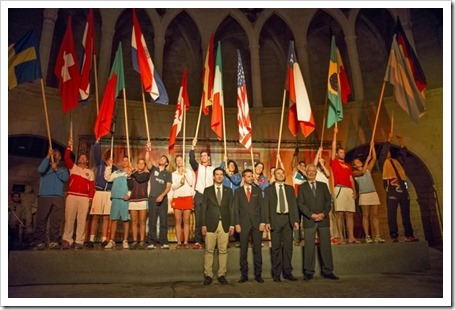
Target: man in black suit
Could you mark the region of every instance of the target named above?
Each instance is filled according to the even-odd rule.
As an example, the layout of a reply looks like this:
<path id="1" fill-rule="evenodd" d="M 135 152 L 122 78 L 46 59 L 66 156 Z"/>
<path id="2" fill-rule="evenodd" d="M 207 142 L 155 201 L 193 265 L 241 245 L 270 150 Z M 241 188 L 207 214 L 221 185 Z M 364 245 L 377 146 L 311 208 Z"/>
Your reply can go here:
<path id="1" fill-rule="evenodd" d="M 275 183 L 266 188 L 264 201 L 265 207 L 265 216 L 266 230 L 271 231 L 272 253 L 272 273 L 274 282 L 280 282 L 281 272 L 286 280 L 295 281 L 298 279 L 292 275 L 293 268 L 291 263 L 293 247 L 293 230 L 299 230 L 299 223 L 297 204 L 293 188 L 289 185 L 285 184 L 285 173 L 282 168 L 278 168 L 274 171 Z"/>
<path id="2" fill-rule="evenodd" d="M 261 248 L 262 238 L 262 233 L 265 228 L 262 193 L 259 187 L 252 186 L 254 180 L 253 171 L 249 169 L 245 169 L 242 173 L 243 181 L 244 185 L 236 190 L 234 194 L 234 213 L 235 229 L 240 235 L 240 263 L 241 277 L 238 282 L 241 283 L 248 281 L 248 264 L 247 259 L 249 239 L 250 235 L 252 236 L 253 248 L 254 270 L 255 280 L 260 283 L 265 282 L 262 278 L 262 252 Z"/>
<path id="3" fill-rule="evenodd" d="M 336 280 L 340 279 L 333 273 L 333 263 L 331 247 L 329 213 L 331 209 L 331 205 L 332 197 L 326 184 L 315 180 L 317 172 L 316 168 L 314 164 L 307 165 L 307 174 L 308 182 L 304 183 L 299 187 L 298 196 L 298 205 L 303 215 L 305 243 L 304 248 L 304 280 L 312 280 L 315 269 L 315 235 L 317 230 L 319 233 L 321 260 L 321 276 L 329 279 Z"/>
<path id="4" fill-rule="evenodd" d="M 215 247 L 218 247 L 218 281 L 222 284 L 228 283 L 225 277 L 227 269 L 227 248 L 229 240 L 229 236 L 233 235 L 234 231 L 233 195 L 232 189 L 227 187 L 223 186 L 224 172 L 223 168 L 214 168 L 213 175 L 214 185 L 208 187 L 204 189 L 202 205 L 202 233 L 205 237 L 205 241 L 206 245 L 204 259 L 204 285 L 208 285 L 212 283 L 213 273 L 213 260 Z"/>

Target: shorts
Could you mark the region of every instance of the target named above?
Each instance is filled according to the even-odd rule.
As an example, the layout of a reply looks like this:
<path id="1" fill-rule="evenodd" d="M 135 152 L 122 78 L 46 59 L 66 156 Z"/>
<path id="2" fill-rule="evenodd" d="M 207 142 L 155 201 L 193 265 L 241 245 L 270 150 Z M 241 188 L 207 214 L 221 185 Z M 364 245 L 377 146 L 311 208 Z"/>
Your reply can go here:
<path id="1" fill-rule="evenodd" d="M 335 203 L 335 211 L 338 212 L 355 212 L 356 210 L 355 205 L 355 201 L 353 197 L 353 191 L 351 188 L 345 187 L 336 186 L 334 187 Z"/>
<path id="2" fill-rule="evenodd" d="M 92 202 L 90 213 L 92 215 L 110 215 L 111 205 L 111 192 L 109 191 L 96 191 Z"/>
<path id="3" fill-rule="evenodd" d="M 134 202 L 129 202 L 129 206 L 128 209 L 131 210 L 148 210 L 148 201 L 136 201 Z"/>
<path id="4" fill-rule="evenodd" d="M 111 220 L 119 220 L 126 221 L 130 220 L 130 216 L 128 210 L 128 202 L 122 199 L 114 198 L 112 201 L 110 217 Z"/>
<path id="5" fill-rule="evenodd" d="M 369 193 L 363 193 L 359 195 L 359 205 L 362 206 L 372 206 L 379 205 L 381 204 L 377 192 L 371 192 Z"/>
<path id="6" fill-rule="evenodd" d="M 180 210 L 189 210 L 193 209 L 193 197 L 191 196 L 186 196 L 182 197 L 177 197 L 173 198 L 172 203 L 172 208 Z"/>

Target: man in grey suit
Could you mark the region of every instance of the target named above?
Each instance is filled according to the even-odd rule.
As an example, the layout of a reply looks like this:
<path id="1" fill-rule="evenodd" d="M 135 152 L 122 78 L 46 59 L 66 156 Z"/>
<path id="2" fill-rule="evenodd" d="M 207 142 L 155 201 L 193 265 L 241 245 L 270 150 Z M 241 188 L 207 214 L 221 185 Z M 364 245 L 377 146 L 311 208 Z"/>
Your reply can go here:
<path id="1" fill-rule="evenodd" d="M 240 263 L 241 277 L 238 282 L 241 283 L 248 281 L 248 264 L 247 259 L 249 239 L 250 235 L 252 236 L 253 248 L 254 270 L 255 280 L 259 283 L 263 283 L 262 275 L 262 252 L 261 248 L 262 240 L 262 233 L 265 228 L 262 191 L 259 187 L 252 186 L 254 178 L 253 171 L 249 169 L 245 169 L 242 174 L 244 185 L 236 190 L 234 194 L 234 218 L 236 231 L 240 234 Z"/>
<path id="2" fill-rule="evenodd" d="M 315 269 L 315 235 L 317 230 L 319 232 L 321 260 L 321 276 L 328 279 L 336 280 L 340 279 L 333 273 L 333 263 L 331 247 L 329 213 L 331 209 L 331 203 L 332 197 L 326 184 L 315 180 L 317 172 L 316 168 L 313 163 L 307 166 L 307 174 L 308 182 L 304 183 L 299 186 L 298 197 L 298 205 L 303 215 L 305 243 L 304 248 L 304 281 L 312 280 Z"/>
<path id="3" fill-rule="evenodd" d="M 227 269 L 227 248 L 229 241 L 229 236 L 233 235 L 234 231 L 233 196 L 232 189 L 227 187 L 223 186 L 224 172 L 223 168 L 214 168 L 213 175 L 214 185 L 208 187 L 204 189 L 202 205 L 202 225 L 201 229 L 202 233 L 205 237 L 205 241 L 206 245 L 204 259 L 204 285 L 211 285 L 213 276 L 213 263 L 215 246 L 218 248 L 218 281 L 222 284 L 227 284 L 228 282 L 225 277 Z"/>
<path id="4" fill-rule="evenodd" d="M 291 263 L 293 247 L 293 230 L 299 230 L 299 221 L 297 203 L 294 192 L 293 187 L 284 183 L 285 181 L 285 173 L 282 168 L 278 168 L 274 171 L 275 183 L 266 188 L 264 201 L 265 207 L 265 216 L 266 230 L 271 231 L 272 253 L 272 269 L 273 281 L 277 282 L 281 281 L 281 273 L 283 273 L 284 278 L 290 281 L 295 281 L 298 279 L 292 275 L 293 268 Z"/>

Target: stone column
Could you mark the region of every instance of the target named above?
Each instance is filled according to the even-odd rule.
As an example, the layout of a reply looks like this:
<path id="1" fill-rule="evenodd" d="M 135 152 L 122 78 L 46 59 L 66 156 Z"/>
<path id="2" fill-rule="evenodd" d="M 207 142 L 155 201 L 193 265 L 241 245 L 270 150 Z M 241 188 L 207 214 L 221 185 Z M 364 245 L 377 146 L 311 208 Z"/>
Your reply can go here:
<path id="1" fill-rule="evenodd" d="M 251 63 L 252 77 L 253 102 L 253 107 L 258 108 L 263 107 L 262 96 L 261 82 L 260 61 L 259 48 L 260 48 L 259 44 L 250 44 L 249 48 L 250 50 Z"/>
<path id="2" fill-rule="evenodd" d="M 156 33 L 155 31 L 155 37 L 154 42 L 155 46 L 154 53 L 155 56 L 153 60 L 155 66 L 158 72 L 158 74 L 162 79 L 163 77 L 163 62 L 164 48 L 165 42 L 164 33 Z"/>
<path id="3" fill-rule="evenodd" d="M 345 36 L 345 41 L 347 45 L 350 64 L 351 72 L 352 76 L 353 88 L 355 92 L 355 101 L 359 102 L 363 101 L 364 97 L 364 89 L 362 76 L 360 66 L 357 48 L 356 43 L 356 36 L 353 34 L 349 34 Z"/>
<path id="4" fill-rule="evenodd" d="M 97 55 L 97 59 L 99 62 L 98 71 L 98 75 L 99 95 L 103 94 L 110 72 L 111 55 L 113 38 L 115 33 L 115 26 L 113 21 L 108 20 L 104 20 L 102 27 L 102 35 L 101 46 L 98 54 Z M 126 46 L 122 46 L 123 50 Z"/>
<path id="5" fill-rule="evenodd" d="M 43 17 L 43 26 L 41 35 L 40 46 L 40 53 L 42 72 L 43 80 L 46 81 L 49 63 L 50 54 L 52 45 L 55 23 L 57 19 L 58 15 L 58 8 L 48 8 L 44 10 Z"/>

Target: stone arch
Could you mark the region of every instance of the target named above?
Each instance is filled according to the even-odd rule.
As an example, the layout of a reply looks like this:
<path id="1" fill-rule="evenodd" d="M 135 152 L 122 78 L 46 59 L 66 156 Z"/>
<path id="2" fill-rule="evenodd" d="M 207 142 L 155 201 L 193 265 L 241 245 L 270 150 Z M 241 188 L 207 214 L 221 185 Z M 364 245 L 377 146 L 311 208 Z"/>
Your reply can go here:
<path id="1" fill-rule="evenodd" d="M 431 170 L 425 163 L 429 162 L 426 158 L 422 158 L 412 151 L 408 149 L 404 168 L 409 180 L 409 191 L 411 202 L 411 220 L 413 227 L 415 236 L 423 236 L 430 246 L 438 246 L 442 245 L 441 209 L 437 197 L 434 179 Z M 382 183 L 382 171 L 377 164 L 373 172 L 372 172 L 376 187 L 382 203 L 380 212 L 385 212 L 386 208 L 385 194 Z M 362 144 L 346 152 L 346 161 L 350 162 L 353 158 L 358 157 L 364 161 L 369 151 L 369 144 Z M 381 221 L 381 216 L 380 214 L 381 231 L 388 231 L 386 221 Z M 391 153 L 399 152 L 399 146 L 391 145 Z M 376 143 L 375 147 L 379 156 L 380 151 L 383 143 Z M 402 231 L 401 219 L 397 220 L 400 231 Z"/>

